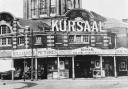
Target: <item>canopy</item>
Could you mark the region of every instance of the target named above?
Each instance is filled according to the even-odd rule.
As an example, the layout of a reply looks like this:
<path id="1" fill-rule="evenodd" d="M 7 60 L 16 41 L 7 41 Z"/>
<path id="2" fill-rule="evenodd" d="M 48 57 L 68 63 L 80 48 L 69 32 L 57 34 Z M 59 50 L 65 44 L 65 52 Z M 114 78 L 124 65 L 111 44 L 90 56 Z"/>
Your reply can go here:
<path id="1" fill-rule="evenodd" d="M 0 58 L 0 72 L 8 72 L 6 71 L 14 70 L 14 68 L 12 68 L 12 63 L 13 61 L 9 59 L 3 59 L 1 60 Z"/>

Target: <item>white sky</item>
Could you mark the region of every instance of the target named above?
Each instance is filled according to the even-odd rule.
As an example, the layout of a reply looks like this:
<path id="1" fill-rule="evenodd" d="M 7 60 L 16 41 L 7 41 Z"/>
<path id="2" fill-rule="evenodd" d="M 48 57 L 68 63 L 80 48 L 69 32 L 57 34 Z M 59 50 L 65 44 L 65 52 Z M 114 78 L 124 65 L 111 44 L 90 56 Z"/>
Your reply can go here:
<path id="1" fill-rule="evenodd" d="M 85 9 L 97 12 L 97 13 L 102 15 L 106 17 L 114 18 L 119 19 L 128 18 L 128 0 L 82 0 L 82 5 L 83 3 L 82 7 Z M 3 11 L 7 11 L 13 14 L 14 16 L 19 17 L 23 17 L 23 0 L 0 0 L 0 12 Z"/>

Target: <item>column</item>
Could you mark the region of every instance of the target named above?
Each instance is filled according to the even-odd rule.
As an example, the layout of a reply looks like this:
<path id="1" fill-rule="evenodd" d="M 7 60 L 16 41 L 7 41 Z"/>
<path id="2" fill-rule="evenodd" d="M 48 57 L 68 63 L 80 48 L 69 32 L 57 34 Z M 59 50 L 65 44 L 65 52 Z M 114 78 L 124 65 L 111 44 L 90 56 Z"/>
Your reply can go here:
<path id="1" fill-rule="evenodd" d="M 66 34 L 63 36 L 64 46 L 68 46 L 68 36 Z"/>
<path id="2" fill-rule="evenodd" d="M 101 71 L 100 69 L 101 73 L 101 78 L 103 76 L 102 71 L 103 73 L 103 60 L 101 55 L 100 58 L 100 67 Z"/>
<path id="3" fill-rule="evenodd" d="M 12 59 L 12 80 L 14 80 L 14 59 Z"/>
<path id="4" fill-rule="evenodd" d="M 17 21 L 15 19 L 13 22 L 13 34 L 14 32 L 13 40 L 13 44 L 12 42 L 13 46 L 13 49 L 16 49 L 17 47 Z"/>
<path id="5" fill-rule="evenodd" d="M 38 80 L 38 72 L 37 69 L 38 71 L 37 64 L 38 66 L 37 58 L 35 58 L 35 79 Z"/>
<path id="6" fill-rule="evenodd" d="M 105 34 L 103 40 L 103 44 L 104 48 L 108 48 L 109 44 L 109 42 L 107 34 Z"/>
<path id="7" fill-rule="evenodd" d="M 114 56 L 114 76 L 117 77 L 117 73 L 116 66 L 116 56 Z"/>
<path id="8" fill-rule="evenodd" d="M 95 45 L 95 38 L 94 33 L 92 33 L 91 38 L 91 46 L 94 47 Z"/>
<path id="9" fill-rule="evenodd" d="M 54 36 L 52 35 L 48 35 L 47 38 L 47 47 L 50 48 L 54 46 Z"/>
<path id="10" fill-rule="evenodd" d="M 58 63 L 57 61 L 58 64 L 58 79 L 60 79 L 60 60 L 58 56 L 57 59 Z"/>
<path id="11" fill-rule="evenodd" d="M 74 61 L 74 55 L 72 58 L 72 79 L 75 79 L 75 72 Z"/>
<path id="12" fill-rule="evenodd" d="M 31 81 L 35 80 L 34 79 L 33 73 L 34 69 L 33 71 L 34 67 L 33 69 L 34 63 L 34 58 L 32 56 L 31 61 Z"/>

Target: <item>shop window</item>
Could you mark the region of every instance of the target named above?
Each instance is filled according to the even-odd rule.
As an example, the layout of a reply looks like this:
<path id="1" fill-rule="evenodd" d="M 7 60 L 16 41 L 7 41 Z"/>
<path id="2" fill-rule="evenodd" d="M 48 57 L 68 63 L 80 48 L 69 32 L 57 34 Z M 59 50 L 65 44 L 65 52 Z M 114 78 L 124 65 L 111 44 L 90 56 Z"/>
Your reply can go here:
<path id="1" fill-rule="evenodd" d="M 11 32 L 10 28 L 6 25 L 1 25 L 0 28 L 0 34 L 4 34 L 11 33 Z"/>
<path id="2" fill-rule="evenodd" d="M 70 35 L 69 38 L 69 43 L 80 44 L 89 44 L 89 36 L 87 35 Z"/>
<path id="3" fill-rule="evenodd" d="M 37 35 L 35 44 L 42 44 L 42 39 L 39 35 L 38 37 Z"/>
<path id="4" fill-rule="evenodd" d="M 127 66 L 126 61 L 122 61 L 119 66 L 119 70 L 122 71 L 127 71 Z"/>
<path id="5" fill-rule="evenodd" d="M 23 37 L 18 37 L 18 43 L 19 45 L 23 45 L 25 41 L 25 38 Z"/>

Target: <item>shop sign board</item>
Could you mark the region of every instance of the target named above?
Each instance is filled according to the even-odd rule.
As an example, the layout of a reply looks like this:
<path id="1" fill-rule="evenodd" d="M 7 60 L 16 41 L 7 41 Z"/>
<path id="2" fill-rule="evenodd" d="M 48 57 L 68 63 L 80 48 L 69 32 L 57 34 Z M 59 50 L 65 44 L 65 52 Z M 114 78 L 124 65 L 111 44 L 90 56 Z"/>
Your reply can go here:
<path id="1" fill-rule="evenodd" d="M 12 51 L 10 50 L 0 50 L 0 57 L 11 57 L 12 55 Z"/>
<path id="2" fill-rule="evenodd" d="M 44 48 L 42 49 L 37 49 L 37 56 L 40 57 L 55 56 L 57 55 L 57 50 L 49 48 Z"/>
<path id="3" fill-rule="evenodd" d="M 27 57 L 32 56 L 32 49 L 20 49 L 18 50 L 14 50 L 12 53 L 12 57 Z M 33 49 L 33 56 L 36 56 L 36 51 L 37 50 Z"/>
<path id="4" fill-rule="evenodd" d="M 121 48 L 116 49 L 115 54 L 118 55 L 128 55 L 128 49 L 126 48 L 121 47 Z"/>
<path id="5" fill-rule="evenodd" d="M 72 54 L 75 55 L 89 55 L 94 54 L 92 55 L 98 54 L 102 54 L 102 50 L 100 49 L 95 48 L 91 47 L 84 47 L 80 48 L 72 50 Z"/>
<path id="6" fill-rule="evenodd" d="M 72 55 L 72 50 L 58 50 L 58 55 Z"/>

